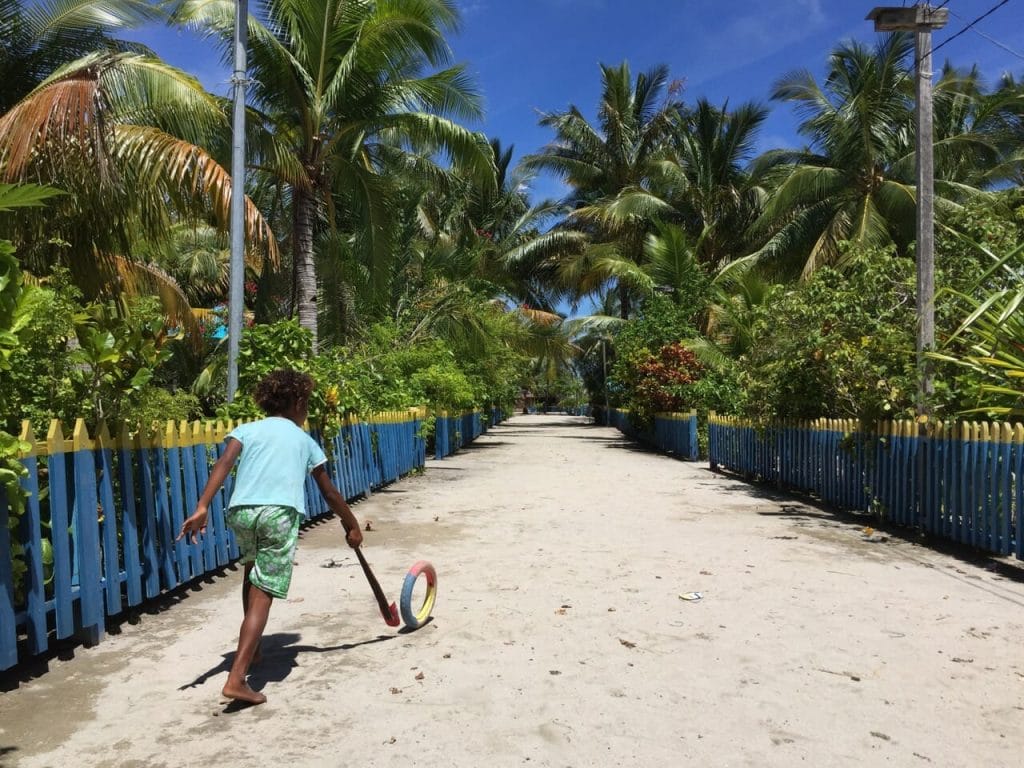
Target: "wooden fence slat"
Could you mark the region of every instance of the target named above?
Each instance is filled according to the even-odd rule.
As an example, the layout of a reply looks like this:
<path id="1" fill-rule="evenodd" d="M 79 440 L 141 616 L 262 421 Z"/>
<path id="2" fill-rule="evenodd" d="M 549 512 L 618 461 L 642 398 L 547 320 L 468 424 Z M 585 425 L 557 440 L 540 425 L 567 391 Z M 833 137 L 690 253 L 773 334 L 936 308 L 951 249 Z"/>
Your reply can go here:
<path id="1" fill-rule="evenodd" d="M 21 458 L 27 474 L 21 479 L 21 486 L 28 496 L 19 529 L 19 539 L 23 545 L 26 566 L 25 585 L 28 646 L 31 653 L 36 654 L 44 652 L 48 646 L 48 636 L 42 527 L 39 492 L 37 441 L 30 424 L 27 420 L 23 422 L 20 438 L 30 446 L 29 453 Z M 9 551 L 0 544 L 0 552 Z"/>
<path id="2" fill-rule="evenodd" d="M 73 456 L 75 486 L 74 491 L 74 507 L 72 527 L 74 533 L 73 548 L 78 564 L 79 603 L 81 615 L 81 629 L 86 641 L 91 644 L 97 643 L 103 636 L 105 624 L 100 568 L 101 556 L 98 515 L 98 501 L 95 458 L 93 450 L 93 442 L 88 433 L 84 420 L 78 418 L 73 434 L 74 449 Z"/>
<path id="3" fill-rule="evenodd" d="M 1014 501 L 1015 523 L 1014 535 L 1015 543 L 1015 556 L 1019 559 L 1024 559 L 1024 426 L 1016 424 L 1014 428 L 1014 442 L 1015 454 L 1013 464 L 1015 483 Z"/>
<path id="4" fill-rule="evenodd" d="M 940 520 L 938 529 L 945 538 L 951 538 L 952 469 L 952 458 L 953 454 L 952 439 L 953 423 L 942 424 L 938 446 L 940 454 L 938 467 L 941 475 L 940 508 L 939 512 Z"/>
<path id="5" fill-rule="evenodd" d="M 0 669 L 6 669 L 17 663 L 17 629 L 15 615 L 15 597 L 13 567 L 7 554 L 11 551 L 11 545 L 8 522 L 9 518 L 9 505 L 5 487 L 0 484 L 0 553 L 4 554 L 0 558 Z"/>
<path id="6" fill-rule="evenodd" d="M 147 598 L 152 598 L 160 593 L 160 581 L 161 559 L 159 555 L 158 495 L 157 482 L 158 484 L 157 467 L 151 437 L 140 430 L 136 437 L 136 453 L 142 484 L 142 493 L 143 507 L 140 522 L 142 532 L 143 546 L 144 580 Z"/>
<path id="7" fill-rule="evenodd" d="M 183 420 L 176 425 L 176 437 L 179 454 L 178 460 L 182 481 L 182 508 L 180 512 L 182 522 L 193 513 L 197 505 L 201 489 L 199 485 L 197 463 L 198 442 L 201 437 L 201 431 L 197 429 L 199 424 L 192 425 Z M 207 519 L 207 529 L 205 533 L 201 533 L 196 544 L 184 539 L 191 563 L 193 577 L 198 576 L 216 567 L 216 558 L 213 545 L 214 536 L 209 513 Z M 180 527 L 177 523 L 176 534 Z"/>
<path id="8" fill-rule="evenodd" d="M 222 567 L 230 562 L 228 535 L 224 512 L 222 495 L 219 490 L 213 496 L 208 507 L 208 524 L 207 536 L 211 539 L 210 546 L 212 550 L 214 567 Z M 215 427 L 212 422 L 193 424 L 193 433 L 195 437 L 195 446 L 194 461 L 197 489 L 205 489 L 208 482 L 211 469 L 211 458 L 216 459 L 216 446 Z"/>
<path id="9" fill-rule="evenodd" d="M 997 547 L 996 551 L 1003 556 L 1010 554 L 1012 550 L 1012 544 L 1010 532 L 1010 524 L 1013 508 L 1011 468 L 1012 464 L 1013 428 L 1011 424 L 1005 423 L 1002 430 L 1002 438 L 999 444 L 999 459 L 997 472 L 999 507 L 995 531 Z"/>
<path id="10" fill-rule="evenodd" d="M 98 486 L 99 504 L 102 511 L 102 519 L 100 530 L 102 542 L 103 582 L 106 601 L 105 610 L 107 615 L 115 615 L 121 611 L 121 573 L 118 538 L 118 511 L 114 499 L 113 442 L 106 424 L 101 421 L 97 429 L 95 448 L 98 476 Z"/>
<path id="11" fill-rule="evenodd" d="M 176 426 L 173 421 L 169 421 L 163 426 L 160 455 L 162 472 L 166 479 L 166 526 L 162 531 L 163 540 L 169 551 L 173 552 L 173 559 L 175 567 L 175 583 L 167 585 L 170 587 L 190 581 L 194 574 L 190 549 L 192 545 L 183 538 L 177 541 L 177 535 L 180 530 L 186 515 L 184 505 L 182 459 Z"/>
<path id="12" fill-rule="evenodd" d="M 121 491 L 121 528 L 127 599 L 128 605 L 133 606 L 140 604 L 143 598 L 143 570 L 140 558 L 140 548 L 139 527 L 137 518 L 135 472 L 135 452 L 133 448 L 133 439 L 128 430 L 127 425 L 122 425 L 117 442 L 118 464 L 118 473 Z"/>
<path id="13" fill-rule="evenodd" d="M 1000 424 L 996 423 L 991 425 L 984 424 L 988 431 L 987 442 L 986 480 L 988 486 L 986 490 L 986 509 L 983 526 L 983 535 L 984 547 L 989 551 L 997 551 L 999 545 L 997 539 L 999 507 L 998 467 L 1000 455 L 1000 445 L 1002 432 Z"/>
<path id="14" fill-rule="evenodd" d="M 50 426 L 47 438 L 47 455 L 52 546 L 54 561 L 54 601 L 56 636 L 61 639 L 71 636 L 75 630 L 72 590 L 72 554 L 69 530 L 70 490 L 67 456 L 67 445 L 59 422 L 53 421 Z"/>

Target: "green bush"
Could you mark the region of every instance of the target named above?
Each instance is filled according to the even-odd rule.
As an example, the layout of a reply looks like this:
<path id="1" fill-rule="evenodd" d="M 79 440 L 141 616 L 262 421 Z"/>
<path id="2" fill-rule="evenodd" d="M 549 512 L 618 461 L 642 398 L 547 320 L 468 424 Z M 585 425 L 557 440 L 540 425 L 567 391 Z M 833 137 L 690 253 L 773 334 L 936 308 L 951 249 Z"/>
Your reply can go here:
<path id="1" fill-rule="evenodd" d="M 474 389 L 468 378 L 453 363 L 441 364 L 432 365 L 413 374 L 410 382 L 414 392 L 420 395 L 419 400 L 427 403 L 434 409 L 456 412 L 473 408 L 476 404 Z"/>
<path id="2" fill-rule="evenodd" d="M 632 422 L 641 428 L 652 423 L 654 413 L 668 411 L 683 412 L 695 409 L 702 413 L 712 410 L 731 412 L 742 395 L 732 366 L 727 364 L 714 370 L 704 366 L 683 342 L 698 335 L 691 322 L 692 310 L 655 295 L 645 303 L 639 318 L 625 326 L 616 336 L 614 342 L 615 355 L 609 373 L 608 388 L 612 406 L 630 409 Z"/>
<path id="3" fill-rule="evenodd" d="M 754 343 L 741 361 L 741 383 L 747 393 L 746 414 L 760 421 L 791 418 L 854 417 L 870 421 L 912 414 L 915 394 L 915 291 L 914 263 L 896 256 L 893 249 L 865 251 L 847 274 L 828 268 L 818 270 L 811 279 L 757 310 L 753 327 Z"/>

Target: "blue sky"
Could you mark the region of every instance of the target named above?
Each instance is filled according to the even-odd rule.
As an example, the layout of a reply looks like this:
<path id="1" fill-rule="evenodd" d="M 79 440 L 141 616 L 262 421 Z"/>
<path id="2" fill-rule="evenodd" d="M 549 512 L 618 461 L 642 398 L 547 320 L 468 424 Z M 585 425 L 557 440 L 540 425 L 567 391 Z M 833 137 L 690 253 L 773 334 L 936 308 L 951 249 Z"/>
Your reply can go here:
<path id="1" fill-rule="evenodd" d="M 664 63 L 684 85 L 683 98 L 690 101 L 702 96 L 716 103 L 767 102 L 773 82 L 791 70 L 805 68 L 820 76 L 830 49 L 841 40 L 852 38 L 870 41 L 876 37 L 870 22 L 864 20 L 873 3 L 856 0 L 458 0 L 463 19 L 461 32 L 450 40 L 457 61 L 464 62 L 475 77 L 486 106 L 485 121 L 473 127 L 515 146 L 516 158 L 538 149 L 551 139 L 551 133 L 537 125 L 539 112 L 559 111 L 574 103 L 588 116 L 594 113 L 600 89 L 599 63 L 617 64 L 627 59 L 634 72 Z M 990 82 L 1007 70 L 1021 78 L 1024 68 L 1024 0 L 1011 0 L 937 52 L 937 66 L 948 57 L 955 65 L 977 64 Z M 227 96 L 229 71 L 211 44 L 189 33 L 152 27 L 127 36 L 149 43 L 164 59 L 198 76 L 208 89 Z M 762 149 L 799 145 L 796 116 L 786 104 L 769 104 L 772 112 L 761 137 Z M 1001 0 L 949 0 L 950 26 L 934 34 L 936 47 Z M 555 179 L 540 178 L 532 189 L 536 197 L 560 196 L 561 186 Z"/>

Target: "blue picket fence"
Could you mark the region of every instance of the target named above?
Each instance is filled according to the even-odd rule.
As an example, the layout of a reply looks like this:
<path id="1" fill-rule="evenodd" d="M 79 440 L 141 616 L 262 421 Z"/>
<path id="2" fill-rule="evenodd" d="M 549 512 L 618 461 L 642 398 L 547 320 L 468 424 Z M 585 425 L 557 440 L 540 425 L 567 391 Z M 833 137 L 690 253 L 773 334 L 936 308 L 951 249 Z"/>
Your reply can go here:
<path id="1" fill-rule="evenodd" d="M 232 562 L 240 553 L 223 516 L 234 483 L 230 477 L 211 505 L 208 529 L 196 544 L 173 540 L 182 523 L 194 507 L 233 423 L 169 424 L 155 435 L 131 434 L 125 428 L 113 437 L 103 424 L 93 438 L 80 419 L 71 438 L 66 440 L 59 422 L 52 423 L 45 441 L 38 442 L 27 425 L 21 437 L 34 448 L 21 460 L 28 473 L 21 483 L 28 496 L 14 531 L 9 531 L 10 507 L 0 486 L 0 670 L 14 666 L 25 655 L 44 653 L 53 641 L 73 637 L 92 644 L 104 638 L 105 619 Z M 347 419 L 327 441 L 319 429 L 311 432 L 328 454 L 330 476 L 348 500 L 363 496 L 425 464 L 425 444 L 420 431 L 423 410 L 380 413 L 366 421 Z M 307 482 L 307 520 L 329 513 L 311 477 Z"/>
<path id="2" fill-rule="evenodd" d="M 919 435 L 916 421 L 885 422 L 875 430 L 865 430 L 855 421 L 829 419 L 759 428 L 739 420 L 712 415 L 709 424 L 709 458 L 712 469 L 722 468 L 780 487 L 808 493 L 839 509 L 877 514 L 884 520 L 1002 556 L 1024 556 L 1024 425 L 973 423 L 933 424 L 925 436 Z"/>
<path id="3" fill-rule="evenodd" d="M 482 411 L 467 411 L 459 415 L 449 415 L 445 410 L 436 414 L 434 442 L 435 451 L 434 459 L 442 459 L 453 454 L 485 433 L 489 427 L 499 424 L 506 419 L 503 409 L 495 407 L 490 409 L 486 418 Z"/>
<path id="4" fill-rule="evenodd" d="M 689 413 L 664 413 L 656 414 L 653 425 L 649 430 L 638 431 L 630 420 L 628 410 L 611 409 L 608 420 L 609 424 L 627 436 L 665 452 L 686 460 L 699 460 L 698 425 L 696 410 Z"/>

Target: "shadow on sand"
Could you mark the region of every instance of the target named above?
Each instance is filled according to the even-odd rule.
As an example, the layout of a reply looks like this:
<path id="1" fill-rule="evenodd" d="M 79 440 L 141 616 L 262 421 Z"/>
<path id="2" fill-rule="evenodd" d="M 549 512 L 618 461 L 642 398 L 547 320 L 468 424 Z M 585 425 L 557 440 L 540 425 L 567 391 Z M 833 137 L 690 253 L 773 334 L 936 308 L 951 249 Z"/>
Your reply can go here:
<path id="1" fill-rule="evenodd" d="M 298 664 L 298 659 L 301 654 L 314 653 L 318 654 L 350 650 L 361 646 L 393 640 L 401 634 L 382 635 L 366 640 L 330 646 L 300 645 L 301 635 L 297 633 L 274 633 L 263 636 L 262 645 L 263 660 L 257 665 L 253 665 L 248 676 L 248 683 L 253 690 L 259 691 L 269 683 L 282 682 Z M 190 682 L 180 686 L 178 690 L 185 690 L 199 686 L 215 676 L 228 674 L 235 655 L 234 651 L 224 654 L 220 663 L 200 675 Z M 246 702 L 230 701 L 222 711 L 228 713 L 251 707 Z"/>

